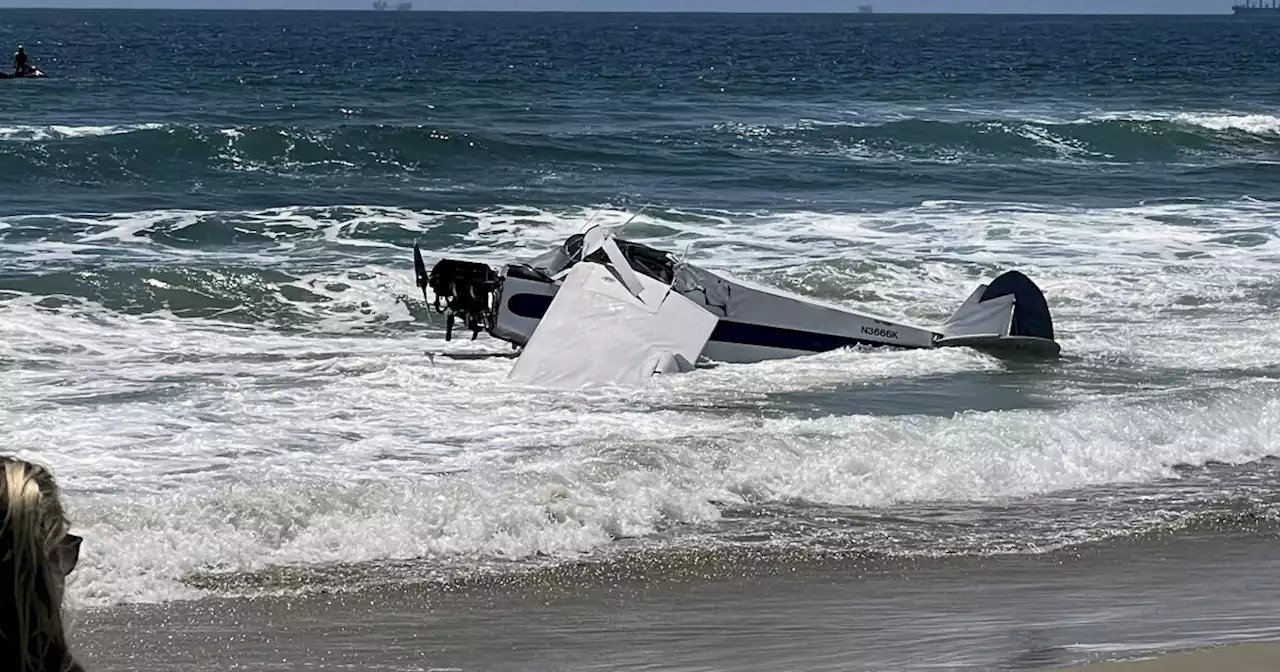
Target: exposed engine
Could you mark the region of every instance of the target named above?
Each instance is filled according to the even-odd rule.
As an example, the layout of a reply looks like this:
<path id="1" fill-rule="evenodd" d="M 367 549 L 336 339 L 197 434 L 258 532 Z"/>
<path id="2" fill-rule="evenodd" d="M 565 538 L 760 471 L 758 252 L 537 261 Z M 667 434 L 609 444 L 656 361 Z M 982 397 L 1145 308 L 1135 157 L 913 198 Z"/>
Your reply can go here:
<path id="1" fill-rule="evenodd" d="M 451 340 L 456 319 L 461 317 L 465 326 L 473 332 L 472 341 L 483 331 L 488 331 L 494 327 L 497 315 L 497 303 L 502 284 L 501 276 L 486 264 L 450 259 L 440 260 L 428 274 L 417 243 L 414 244 L 414 256 L 416 284 L 423 291 L 425 300 L 428 286 L 435 297 L 433 305 L 436 312 L 446 314 L 446 340 Z"/>

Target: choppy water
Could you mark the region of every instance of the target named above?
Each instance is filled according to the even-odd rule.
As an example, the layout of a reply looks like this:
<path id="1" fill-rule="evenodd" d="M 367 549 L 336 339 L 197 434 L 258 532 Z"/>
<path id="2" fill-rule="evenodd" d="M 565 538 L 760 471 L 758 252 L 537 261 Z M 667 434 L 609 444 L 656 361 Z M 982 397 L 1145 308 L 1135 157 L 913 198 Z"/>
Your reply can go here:
<path id="1" fill-rule="evenodd" d="M 50 79 L 6 81 L 0 133 L 0 443 L 51 462 L 67 485 L 87 544 L 72 589 L 80 604 L 163 601 L 220 593 L 351 581 L 330 562 L 376 567 L 399 559 L 433 572 L 608 559 L 622 552 L 758 554 L 1028 555 L 1130 535 L 1255 526 L 1278 517 L 1280 402 L 1280 251 L 1275 224 L 1280 213 L 1280 60 L 1270 28 L 1227 19 L 481 15 L 21 11 L 0 13 L 0 44 L 23 41 Z M 638 204 L 651 204 L 627 235 L 758 281 L 927 323 L 944 318 L 981 281 L 1008 267 L 1026 271 L 1046 292 L 1066 358 L 1055 364 L 1007 364 L 970 352 L 849 352 L 699 371 L 639 391 L 527 392 L 502 383 L 511 361 L 428 359 L 443 343 L 443 325 L 416 294 L 408 249 L 494 260 L 535 253 L 577 231 L 596 209 L 619 222 Z"/>

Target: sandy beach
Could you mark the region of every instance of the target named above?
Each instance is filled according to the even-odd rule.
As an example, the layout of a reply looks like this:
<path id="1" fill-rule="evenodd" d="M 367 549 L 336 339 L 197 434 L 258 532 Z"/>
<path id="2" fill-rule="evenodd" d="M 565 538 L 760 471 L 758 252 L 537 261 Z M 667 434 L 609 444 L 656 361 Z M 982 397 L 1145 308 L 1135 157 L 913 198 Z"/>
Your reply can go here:
<path id="1" fill-rule="evenodd" d="M 948 558 L 910 561 L 853 557 L 820 561 L 802 554 L 674 557 L 639 556 L 625 563 L 534 572 L 522 578 L 448 586 L 410 579 L 411 565 L 384 576 L 379 587 L 352 591 L 324 585 L 322 577 L 291 577 L 311 585 L 305 594 L 289 589 L 251 599 L 225 598 L 95 610 L 77 617 L 74 642 L 88 669 L 104 672 L 255 670 L 482 670 L 486 671 L 649 670 L 768 672 L 779 670 L 1046 670 L 1104 658 L 1139 657 L 1157 652 L 1226 644 L 1231 646 L 1149 662 L 1096 664 L 1098 668 L 1251 672 L 1276 659 L 1274 645 L 1234 645 L 1246 639 L 1280 639 L 1280 621 L 1272 597 L 1280 587 L 1280 550 L 1273 537 L 1211 534 L 1194 538 L 1125 542 L 1034 557 Z M 369 581 L 393 568 L 369 568 Z"/>
<path id="2" fill-rule="evenodd" d="M 1266 641 L 1234 644 L 1167 653 L 1162 655 L 1126 660 L 1093 662 L 1068 668 L 1056 668 L 1060 671 L 1093 672 L 1195 672 L 1210 670 L 1217 672 L 1273 672 L 1280 669 L 1280 641 Z"/>

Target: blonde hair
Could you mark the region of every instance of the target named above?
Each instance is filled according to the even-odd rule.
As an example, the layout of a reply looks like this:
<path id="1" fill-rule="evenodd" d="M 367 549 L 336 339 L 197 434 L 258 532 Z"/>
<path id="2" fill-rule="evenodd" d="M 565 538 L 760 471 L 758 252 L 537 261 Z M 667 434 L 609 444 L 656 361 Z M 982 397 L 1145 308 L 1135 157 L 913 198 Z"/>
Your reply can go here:
<path id="1" fill-rule="evenodd" d="M 50 471 L 43 466 L 12 457 L 0 456 L 0 512 L 3 518 L 0 528 L 0 668 L 17 672 L 62 672 L 80 669 L 68 652 L 62 617 L 62 603 L 65 577 L 72 569 L 78 556 L 79 538 L 68 534 L 70 525 L 65 515 L 57 485 Z"/>

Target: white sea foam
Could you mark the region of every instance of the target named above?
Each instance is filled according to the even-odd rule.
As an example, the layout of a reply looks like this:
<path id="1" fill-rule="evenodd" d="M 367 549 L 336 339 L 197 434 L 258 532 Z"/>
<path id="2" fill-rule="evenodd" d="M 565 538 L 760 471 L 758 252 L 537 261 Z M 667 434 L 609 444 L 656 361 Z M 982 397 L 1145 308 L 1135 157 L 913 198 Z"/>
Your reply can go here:
<path id="1" fill-rule="evenodd" d="M 140 131 L 161 129 L 164 125 L 155 123 L 145 124 L 97 125 L 72 126 L 68 125 L 30 125 L 0 126 L 0 141 L 40 141 L 117 135 Z"/>
<path id="2" fill-rule="evenodd" d="M 1217 131 L 1236 130 L 1258 135 L 1273 135 L 1280 134 L 1280 116 L 1257 112 L 1220 110 L 1187 111 L 1173 110 L 1117 110 L 1119 111 L 1087 112 L 1069 120 L 1061 118 L 1043 118 L 1042 123 L 1062 123 L 1085 124 L 1103 121 L 1170 122 Z"/>
<path id="3" fill-rule="evenodd" d="M 933 121 L 947 123 L 989 123 L 998 128 L 1013 129 L 1031 139 L 1043 136 L 1045 131 L 1034 126 L 1082 125 L 1109 121 L 1170 122 L 1217 131 L 1237 130 L 1257 135 L 1280 135 L 1280 116 L 1266 112 L 1222 109 L 1189 111 L 1184 109 L 1100 109 L 1083 106 L 1064 106 L 1060 101 L 1045 107 L 1033 106 L 1009 107 L 957 106 L 953 107 L 898 105 L 877 102 L 853 109 L 830 109 L 827 117 L 799 116 L 792 120 L 772 122 L 724 122 L 713 125 L 712 131 L 754 138 L 772 137 L 781 133 L 823 128 L 866 128 L 907 121 Z"/>
<path id="4" fill-rule="evenodd" d="M 1218 131 L 1229 130 L 1237 130 L 1260 135 L 1280 135 L 1280 116 L 1265 114 L 1203 113 L 1177 113 L 1171 118 L 1177 122 L 1200 126 Z"/>
<path id="5" fill-rule="evenodd" d="M 428 254 L 500 259 L 534 254 L 580 230 L 595 208 L 552 211 L 512 207 L 473 212 L 435 212 L 359 206 L 240 213 L 174 212 L 62 216 L 59 227 L 79 232 L 63 241 L 23 237 L 36 219 L 8 218 L 0 246 L 18 262 L 73 245 L 67 268 L 88 259 L 114 259 L 146 269 L 255 263 L 266 258 L 294 278 L 265 288 L 267 295 L 312 317 L 300 334 L 212 319 L 181 319 L 166 310 L 127 315 L 80 297 L 54 309 L 30 293 L 0 299 L 0 441 L 52 464 L 69 489 L 76 523 L 88 536 L 72 595 L 83 604 L 176 599 L 200 594 L 180 581 L 189 572 L 252 570 L 272 565 L 410 558 L 574 556 L 675 523 L 715 522 L 722 502 L 801 501 L 855 506 L 1030 494 L 1083 485 L 1170 477 L 1173 464 L 1246 461 L 1276 452 L 1280 394 L 1269 371 L 1280 357 L 1275 204 L 1244 200 L 1236 203 L 1158 203 L 1118 209 L 1071 209 L 1017 204 L 936 202 L 891 212 L 692 213 L 653 209 L 633 221 L 626 234 L 678 251 L 712 267 L 928 323 L 943 318 L 981 281 L 1008 267 L 1023 270 L 1046 291 L 1068 359 L 1032 389 L 997 390 L 1008 366 L 972 351 L 838 352 L 780 362 L 727 366 L 656 380 L 647 389 L 541 393 L 506 385 L 507 359 L 456 360 L 424 354 L 445 347 L 438 334 L 385 327 L 410 318 L 399 296 L 416 295 L 408 249 L 387 245 L 388 230 L 439 242 Z M 950 380 L 974 380 L 971 395 L 1005 393 L 1054 402 L 992 411 L 926 412 L 923 405 L 886 413 L 858 405 L 914 381 L 927 392 Z M 156 233 L 182 231 L 215 220 L 262 237 L 254 250 L 173 247 Z M 139 274 L 139 285 L 174 292 L 178 281 Z M 505 346 L 482 339 L 446 347 L 501 352 Z M 630 214 L 615 206 L 595 220 L 620 225 Z M 804 412 L 786 402 L 788 395 L 821 400 Z"/>

